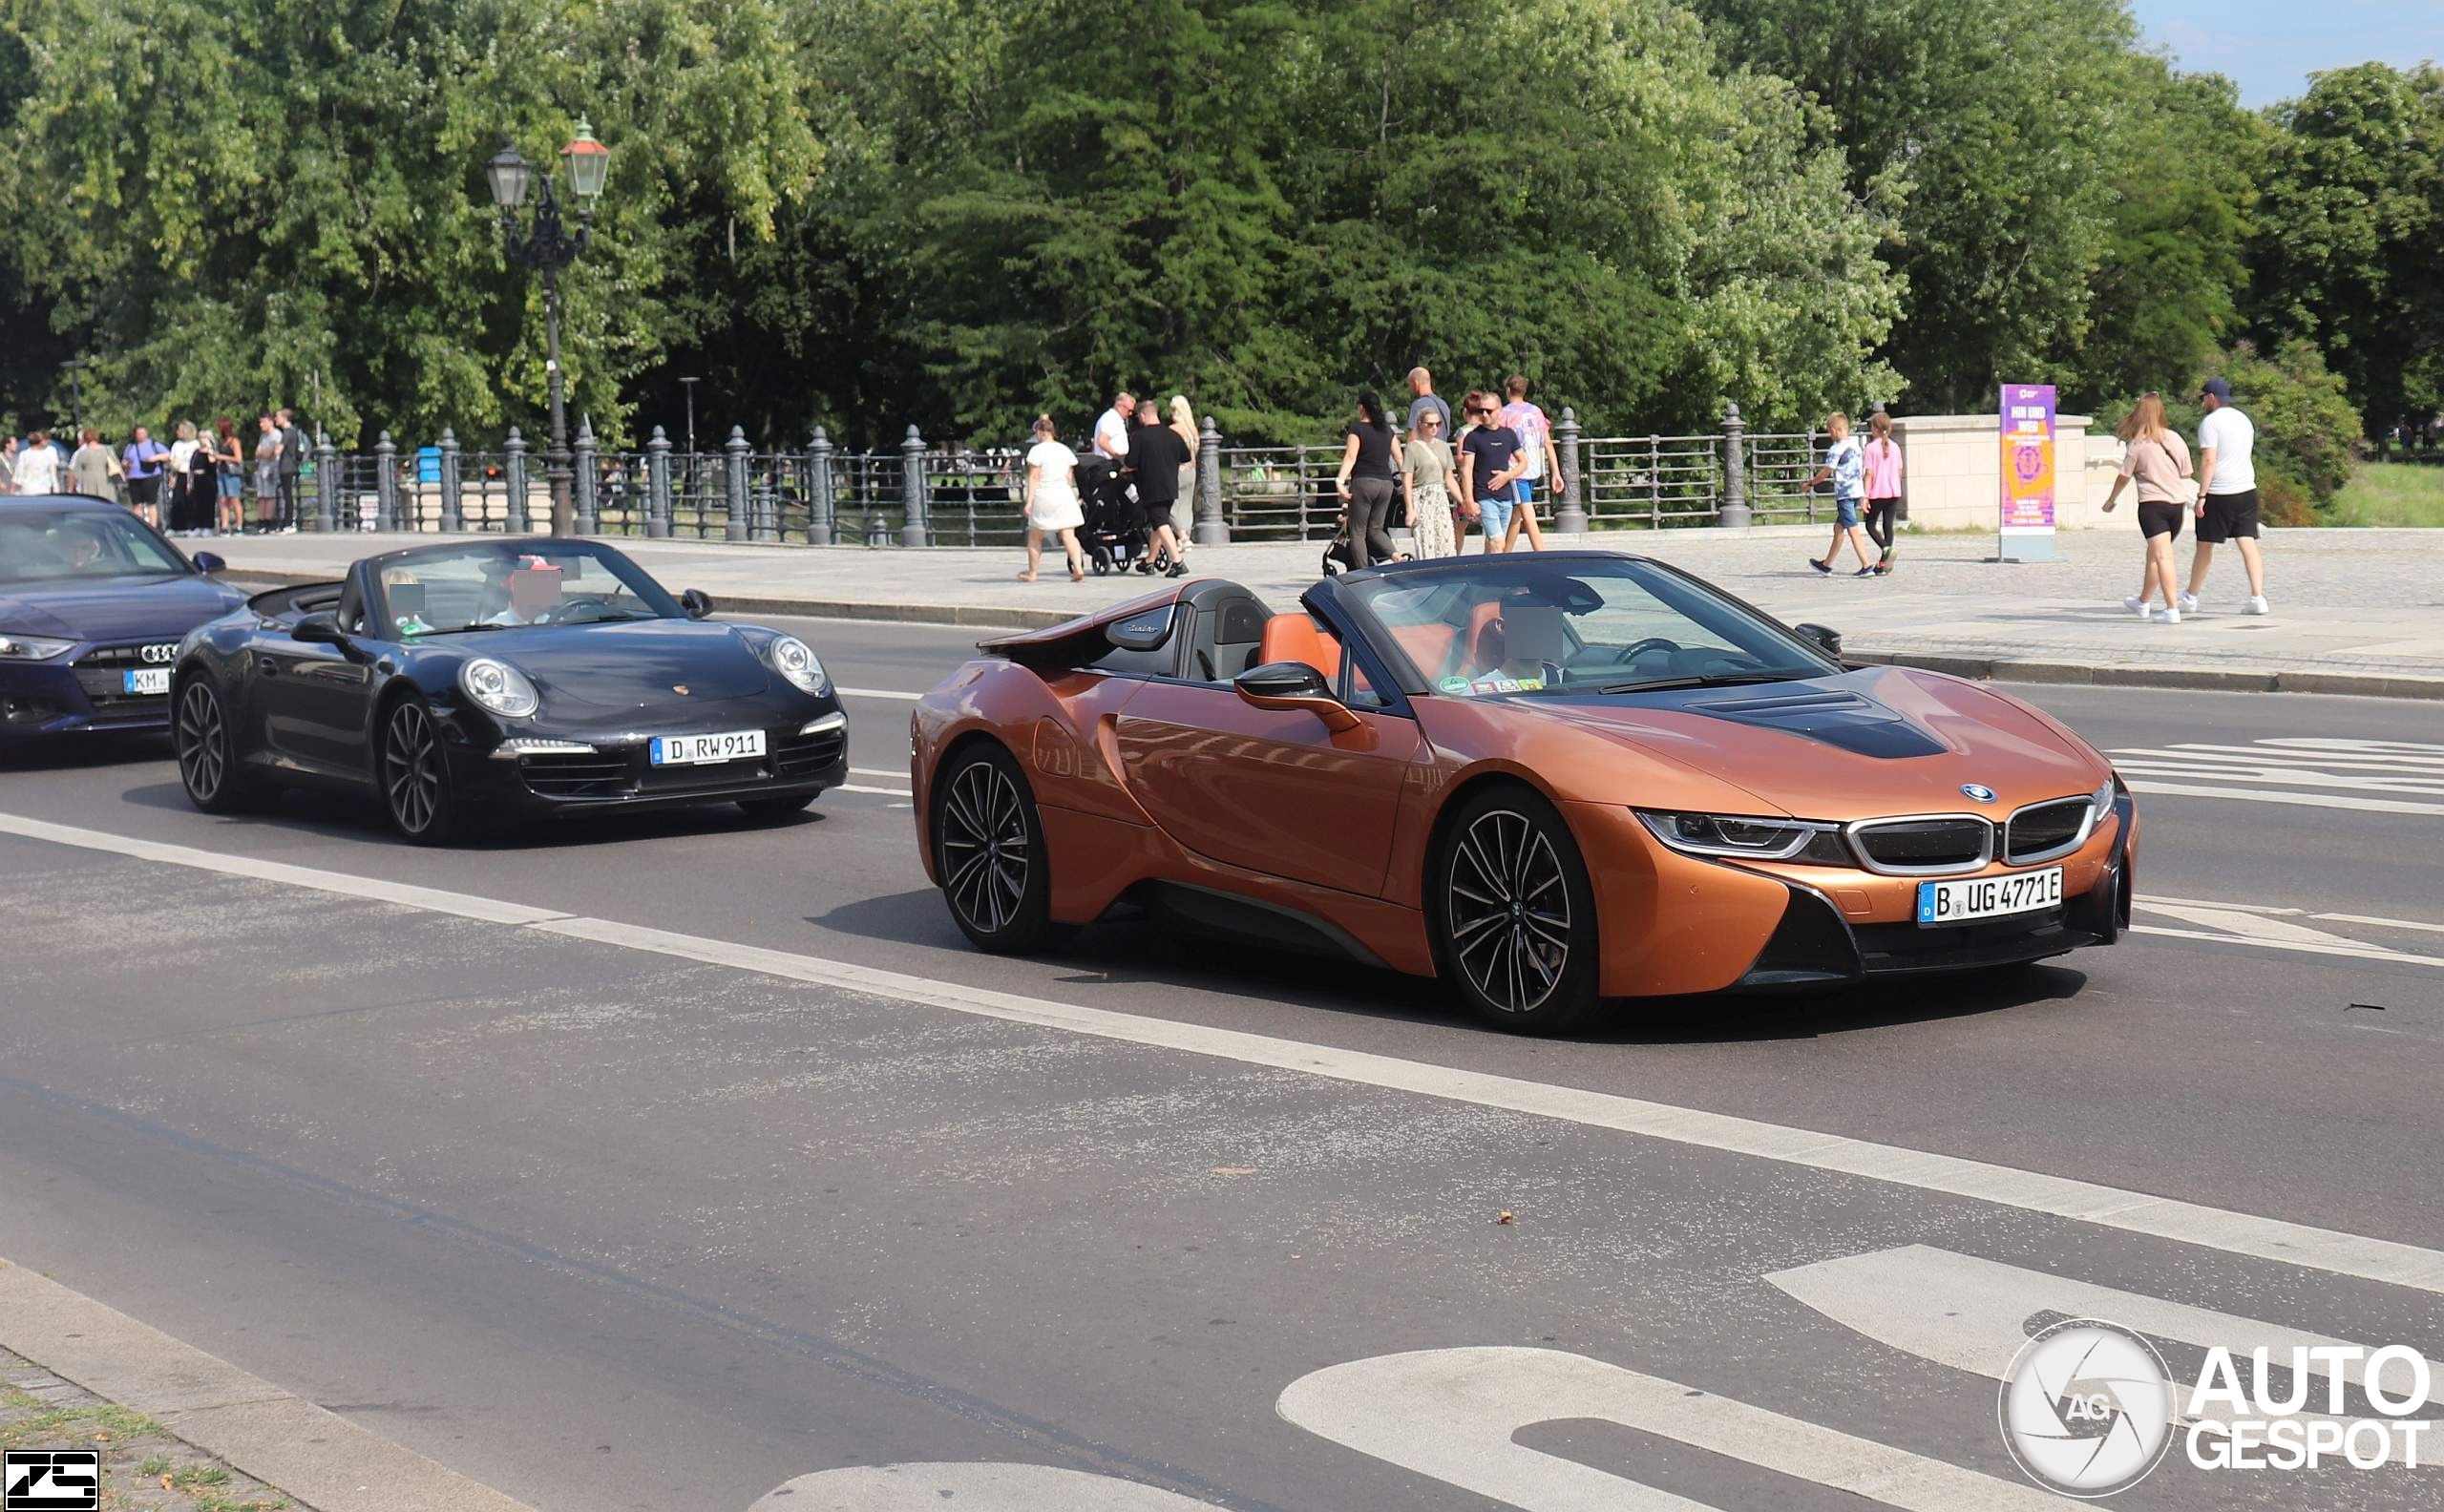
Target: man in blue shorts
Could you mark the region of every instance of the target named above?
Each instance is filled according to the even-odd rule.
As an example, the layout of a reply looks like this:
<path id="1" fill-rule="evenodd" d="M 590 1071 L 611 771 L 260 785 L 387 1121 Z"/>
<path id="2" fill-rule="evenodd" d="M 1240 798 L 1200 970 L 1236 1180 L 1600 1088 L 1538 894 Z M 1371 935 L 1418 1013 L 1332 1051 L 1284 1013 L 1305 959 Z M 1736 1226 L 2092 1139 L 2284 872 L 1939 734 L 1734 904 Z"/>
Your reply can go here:
<path id="1" fill-rule="evenodd" d="M 1860 443 L 1851 435 L 1847 414 L 1836 411 L 1826 419 L 1828 442 L 1824 462 L 1809 479 L 1805 487 L 1810 491 L 1830 478 L 1838 511 L 1833 539 L 1823 559 L 1809 559 L 1809 565 L 1821 575 L 1830 576 L 1835 570 L 1833 560 L 1846 538 L 1858 556 L 1860 569 L 1851 576 L 1864 578 L 1876 577 L 1875 567 L 1868 555 L 1868 536 L 1862 520 L 1865 509 L 1865 454 Z"/>
<path id="2" fill-rule="evenodd" d="M 1464 509 L 1474 510 L 1487 555 L 1508 550 L 1507 535 L 1514 506 L 1511 487 L 1525 468 L 1525 450 L 1516 431 L 1497 421 L 1498 409 L 1489 393 L 1476 389 L 1466 397 L 1466 413 L 1473 426 L 1463 441 L 1460 472 Z"/>

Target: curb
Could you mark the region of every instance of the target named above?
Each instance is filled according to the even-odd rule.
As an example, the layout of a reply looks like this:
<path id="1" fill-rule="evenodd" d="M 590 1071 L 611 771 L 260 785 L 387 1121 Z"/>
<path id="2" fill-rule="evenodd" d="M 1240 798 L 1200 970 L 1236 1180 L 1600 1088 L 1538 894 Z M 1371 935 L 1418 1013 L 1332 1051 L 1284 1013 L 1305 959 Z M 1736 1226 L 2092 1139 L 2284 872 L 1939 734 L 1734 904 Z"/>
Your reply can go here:
<path id="1" fill-rule="evenodd" d="M 2089 663 L 1845 648 L 1844 655 L 1854 662 L 1938 671 L 1976 681 L 2204 691 L 2313 694 L 2444 701 L 2444 678 L 2314 671 L 2253 671 L 2201 667 L 2094 665 Z M 1011 607 L 727 596 L 717 598 L 717 612 L 983 628 L 1029 630 L 1046 628 L 1077 619 L 1077 612 Z M 219 576 L 235 583 L 258 583 L 270 587 L 330 580 L 318 574 L 233 568 Z"/>
<path id="2" fill-rule="evenodd" d="M 533 1508 L 21 1266 L 0 1260 L 0 1345 L 94 1394 L 158 1421 L 169 1433 L 320 1512 L 534 1512 Z"/>

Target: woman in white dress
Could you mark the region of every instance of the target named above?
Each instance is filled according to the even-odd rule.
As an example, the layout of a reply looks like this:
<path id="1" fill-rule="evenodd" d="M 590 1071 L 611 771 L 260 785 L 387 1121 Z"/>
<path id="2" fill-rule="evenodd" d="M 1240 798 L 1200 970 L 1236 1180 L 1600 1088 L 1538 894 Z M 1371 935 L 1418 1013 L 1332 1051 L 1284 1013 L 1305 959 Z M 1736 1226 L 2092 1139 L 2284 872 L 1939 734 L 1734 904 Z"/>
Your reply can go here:
<path id="1" fill-rule="evenodd" d="M 1055 425 L 1047 415 L 1040 415 L 1033 424 L 1034 444 L 1026 454 L 1025 506 L 1027 564 L 1019 580 L 1036 581 L 1044 536 L 1057 535 L 1065 553 L 1072 582 L 1084 580 L 1084 557 L 1074 533 L 1083 523 L 1083 511 L 1075 481 L 1076 453 L 1057 439 Z"/>

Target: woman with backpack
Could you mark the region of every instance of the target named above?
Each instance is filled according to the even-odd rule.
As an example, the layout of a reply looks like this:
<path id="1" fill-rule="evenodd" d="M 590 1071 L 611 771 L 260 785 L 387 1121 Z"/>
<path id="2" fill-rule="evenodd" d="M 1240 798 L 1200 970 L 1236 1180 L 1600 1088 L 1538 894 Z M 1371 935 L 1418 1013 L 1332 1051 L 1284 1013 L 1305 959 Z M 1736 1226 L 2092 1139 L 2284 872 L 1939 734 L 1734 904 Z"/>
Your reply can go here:
<path id="1" fill-rule="evenodd" d="M 2125 607 L 2140 618 L 2162 623 L 2179 623 L 2181 617 L 2179 581 L 2173 551 L 2196 494 L 2190 453 L 2179 433 L 2167 426 L 2160 395 L 2151 391 L 2140 398 L 2117 430 L 2125 450 L 2112 489 L 2102 508 L 2113 512 L 2126 485 L 2136 480 L 2138 518 L 2146 550 L 2140 595 L 2123 599 Z M 2164 601 L 2163 610 L 2151 612 L 2149 599 L 2160 589 Z"/>

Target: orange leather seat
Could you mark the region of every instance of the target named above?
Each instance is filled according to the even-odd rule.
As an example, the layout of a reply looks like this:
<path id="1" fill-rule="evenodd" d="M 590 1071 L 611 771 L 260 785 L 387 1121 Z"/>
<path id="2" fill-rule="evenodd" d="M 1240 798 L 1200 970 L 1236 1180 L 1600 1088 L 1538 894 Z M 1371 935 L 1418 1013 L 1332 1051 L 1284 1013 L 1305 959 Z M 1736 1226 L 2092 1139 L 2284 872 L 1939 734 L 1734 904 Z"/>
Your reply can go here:
<path id="1" fill-rule="evenodd" d="M 1481 678 L 1501 667 L 1506 660 L 1504 629 L 1500 616 L 1501 606 L 1497 600 L 1488 600 L 1476 605 L 1471 609 L 1467 625 L 1462 636 L 1461 644 L 1464 647 L 1459 675 Z"/>
<path id="2" fill-rule="evenodd" d="M 1323 633 L 1307 614 L 1301 612 L 1273 616 L 1267 622 L 1262 635 L 1257 661 L 1261 663 L 1279 662 L 1302 662 L 1317 669 L 1329 683 L 1338 678 L 1342 651 L 1337 640 Z"/>
<path id="3" fill-rule="evenodd" d="M 1457 628 L 1443 621 L 1427 621 L 1395 627 L 1391 632 L 1409 657 L 1421 676 L 1432 682 L 1443 675 L 1458 635 Z"/>

